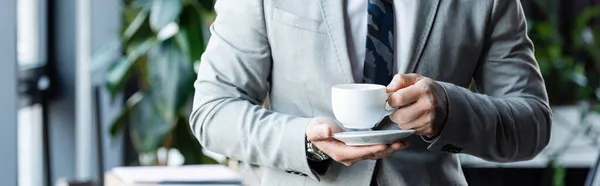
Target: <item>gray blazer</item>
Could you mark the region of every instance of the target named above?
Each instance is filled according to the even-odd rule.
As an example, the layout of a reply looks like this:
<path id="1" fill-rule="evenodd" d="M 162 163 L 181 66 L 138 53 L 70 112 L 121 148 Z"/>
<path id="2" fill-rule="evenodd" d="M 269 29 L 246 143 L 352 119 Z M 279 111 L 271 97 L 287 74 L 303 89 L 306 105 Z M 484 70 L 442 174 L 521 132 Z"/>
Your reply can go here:
<path id="1" fill-rule="evenodd" d="M 365 160 L 348 167 L 333 161 L 326 173 L 321 175 L 310 170 L 305 153 L 305 129 L 311 118 L 317 116 L 333 117 L 330 105 L 330 87 L 337 84 L 354 82 L 347 47 L 344 25 L 343 0 L 217 0 L 216 5 L 217 17 L 211 28 L 212 35 L 201 61 L 195 86 L 195 94 L 190 123 L 196 137 L 205 148 L 228 157 L 264 167 L 262 185 L 369 185 L 374 172 L 379 171 L 376 178 L 379 185 L 467 185 L 455 153 L 465 153 L 496 162 L 512 162 L 532 159 L 547 145 L 550 136 L 551 114 L 543 81 L 533 51 L 533 46 L 527 35 L 526 20 L 519 0 L 421 0 L 412 41 L 413 46 L 406 73 L 413 72 L 432 78 L 443 86 L 448 100 L 448 116 L 440 136 L 432 142 L 426 142 L 417 135 L 410 138 L 410 147 L 380 161 L 380 167 L 375 170 L 376 161 Z M 467 89 L 472 80 L 479 93 L 473 93 Z M 268 109 L 260 106 L 269 97 Z"/>

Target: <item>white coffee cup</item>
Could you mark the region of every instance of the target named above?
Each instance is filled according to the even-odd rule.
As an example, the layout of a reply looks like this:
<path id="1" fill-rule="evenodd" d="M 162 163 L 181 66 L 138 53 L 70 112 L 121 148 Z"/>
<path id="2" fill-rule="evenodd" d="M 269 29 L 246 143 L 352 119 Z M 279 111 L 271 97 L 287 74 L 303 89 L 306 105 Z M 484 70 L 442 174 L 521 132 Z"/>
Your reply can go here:
<path id="1" fill-rule="evenodd" d="M 332 108 L 335 118 L 341 123 L 343 127 L 353 129 L 370 129 L 374 127 L 386 116 L 390 115 L 395 109 L 391 108 L 387 103 L 388 95 L 386 92 L 386 87 L 382 85 L 372 84 L 341 84 L 339 85 L 332 86 L 331 101 L 332 99 Z"/>

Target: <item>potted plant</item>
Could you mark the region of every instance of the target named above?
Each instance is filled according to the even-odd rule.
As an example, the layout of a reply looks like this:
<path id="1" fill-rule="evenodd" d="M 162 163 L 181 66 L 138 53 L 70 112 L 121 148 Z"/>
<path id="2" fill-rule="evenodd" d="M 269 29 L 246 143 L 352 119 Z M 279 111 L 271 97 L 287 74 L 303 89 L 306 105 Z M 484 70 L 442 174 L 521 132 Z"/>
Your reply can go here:
<path id="1" fill-rule="evenodd" d="M 106 87 L 114 99 L 116 95 L 125 95 L 125 104 L 121 114 L 114 121 L 110 130 L 112 136 L 118 135 L 125 127 L 129 128 L 129 136 L 137 152 L 141 154 L 151 154 L 151 165 L 167 164 L 168 161 L 158 161 L 159 152 L 164 151 L 168 152 L 172 149 L 177 149 L 183 157 L 185 164 L 195 164 L 215 162 L 202 155 L 201 146 L 191 133 L 188 123 L 188 116 L 193 95 L 193 83 L 196 77 L 195 67 L 199 62 L 201 55 L 204 51 L 207 35 L 206 29 L 214 17 L 213 6 L 213 0 L 123 0 L 124 7 L 122 12 L 123 24 L 120 41 L 106 47 L 103 51 L 121 50 L 122 55 L 116 61 L 106 61 L 108 52 L 98 52 L 94 58 L 95 66 L 101 66 L 105 62 L 109 67 L 105 76 Z M 136 92 L 132 94 L 123 94 L 126 90 Z M 170 153 L 166 153 L 167 159 Z"/>
<path id="2" fill-rule="evenodd" d="M 580 12 L 567 27 L 566 32 L 561 32 L 561 26 L 559 20 L 558 8 L 555 1 L 546 1 L 536 0 L 535 4 L 539 11 L 540 16 L 529 21 L 529 34 L 535 45 L 535 54 L 544 78 L 550 102 L 553 108 L 555 119 L 554 124 L 564 124 L 568 127 L 574 127 L 569 134 L 570 138 L 583 137 L 589 139 L 591 143 L 596 143 L 598 136 L 598 131 L 594 127 L 594 123 L 585 119 L 591 114 L 600 113 L 600 26 L 593 24 L 594 19 L 600 18 L 600 6 L 589 7 Z M 560 157 L 565 155 L 574 140 L 567 140 L 560 143 L 557 147 L 550 149 L 545 154 L 548 158 L 548 164 L 552 184 L 557 186 L 564 185 L 565 168 L 559 161 Z M 556 121 L 559 112 L 573 110 L 576 115 Z M 552 126 L 556 127 L 566 127 L 564 126 Z"/>

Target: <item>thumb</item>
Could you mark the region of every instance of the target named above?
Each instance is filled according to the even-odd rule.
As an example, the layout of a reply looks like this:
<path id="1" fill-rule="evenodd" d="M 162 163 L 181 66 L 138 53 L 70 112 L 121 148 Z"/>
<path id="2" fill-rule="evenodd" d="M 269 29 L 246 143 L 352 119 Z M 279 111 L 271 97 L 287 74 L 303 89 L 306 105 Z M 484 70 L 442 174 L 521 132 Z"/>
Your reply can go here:
<path id="1" fill-rule="evenodd" d="M 320 124 L 315 126 L 314 126 L 309 133 L 309 135 L 308 137 L 310 141 L 315 141 L 326 140 L 332 137 L 332 132 L 331 128 L 328 125 L 324 124 Z"/>
<path id="2" fill-rule="evenodd" d="M 417 74 L 396 74 L 393 78 L 392 80 L 386 88 L 386 92 L 395 92 L 399 90 L 414 84 L 417 81 L 421 78 L 421 76 Z"/>

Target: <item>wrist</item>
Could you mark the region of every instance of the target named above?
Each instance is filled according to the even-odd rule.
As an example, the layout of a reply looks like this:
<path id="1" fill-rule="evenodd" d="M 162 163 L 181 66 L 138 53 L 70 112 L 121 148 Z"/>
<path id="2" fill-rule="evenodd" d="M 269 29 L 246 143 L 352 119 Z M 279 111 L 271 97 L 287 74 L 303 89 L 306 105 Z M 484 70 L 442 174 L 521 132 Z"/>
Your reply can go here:
<path id="1" fill-rule="evenodd" d="M 306 155 L 307 159 L 316 162 L 320 162 L 329 159 L 329 156 L 316 147 L 311 141 L 306 138 Z"/>

